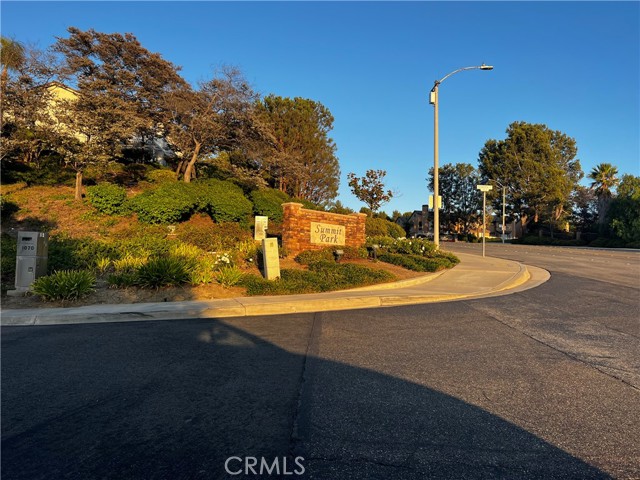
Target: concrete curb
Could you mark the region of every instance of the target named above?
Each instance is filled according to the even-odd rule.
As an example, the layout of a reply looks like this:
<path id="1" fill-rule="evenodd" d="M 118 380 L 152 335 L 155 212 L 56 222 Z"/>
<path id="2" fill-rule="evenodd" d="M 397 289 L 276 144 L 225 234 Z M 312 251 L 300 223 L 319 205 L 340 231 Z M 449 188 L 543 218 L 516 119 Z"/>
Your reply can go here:
<path id="1" fill-rule="evenodd" d="M 195 318 L 228 318 L 233 317 L 333 311 L 420 304 L 481 298 L 509 294 L 535 287 L 549 279 L 549 274 L 544 270 L 505 260 L 492 258 L 484 260 L 491 266 L 508 266 L 511 270 L 517 265 L 517 270 L 507 279 L 494 286 L 482 286 L 479 282 L 473 291 L 456 292 L 454 287 L 445 292 L 434 289 L 421 291 L 420 286 L 439 279 L 440 290 L 455 284 L 454 277 L 462 273 L 454 269 L 383 285 L 341 291 L 302 295 L 263 297 L 244 297 L 218 300 L 108 305 L 99 305 L 65 308 L 51 308 L 2 311 L 1 326 L 23 326 L 104 323 Z M 485 273 L 477 269 L 468 270 L 478 277 Z M 530 270 L 536 274 L 532 278 Z"/>

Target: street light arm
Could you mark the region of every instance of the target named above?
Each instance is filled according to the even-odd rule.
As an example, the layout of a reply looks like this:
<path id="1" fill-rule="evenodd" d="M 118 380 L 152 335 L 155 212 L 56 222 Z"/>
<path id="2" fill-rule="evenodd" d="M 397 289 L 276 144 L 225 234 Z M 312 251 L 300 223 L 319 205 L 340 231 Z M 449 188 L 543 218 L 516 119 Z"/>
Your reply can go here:
<path id="1" fill-rule="evenodd" d="M 475 66 L 463 67 L 458 69 L 446 75 L 441 79 L 434 82 L 434 86 L 432 90 L 432 91 L 436 89 L 438 86 L 440 84 L 448 78 L 457 73 L 461 72 L 461 71 L 477 69 L 486 70 L 492 70 L 493 66 L 483 64 L 479 66 Z"/>

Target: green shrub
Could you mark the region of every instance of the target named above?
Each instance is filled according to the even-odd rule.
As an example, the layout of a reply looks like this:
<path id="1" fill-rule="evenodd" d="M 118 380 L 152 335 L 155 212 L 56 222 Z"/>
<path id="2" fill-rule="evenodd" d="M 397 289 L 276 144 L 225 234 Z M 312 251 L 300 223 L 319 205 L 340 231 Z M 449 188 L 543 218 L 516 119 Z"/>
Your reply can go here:
<path id="1" fill-rule="evenodd" d="M 178 222 L 187 218 L 196 210 L 196 206 L 199 206 L 195 188 L 192 183 L 176 182 L 161 184 L 158 188 L 146 191 L 132 198 L 128 202 L 132 211 L 137 213 L 139 220 L 146 223 L 157 224 L 165 224 Z"/>
<path id="2" fill-rule="evenodd" d="M 122 272 L 112 274 L 107 278 L 107 282 L 111 287 L 118 288 L 125 288 L 135 286 L 137 282 L 137 276 L 136 272 L 126 271 Z"/>
<path id="3" fill-rule="evenodd" d="M 180 241 L 194 245 L 205 251 L 227 251 L 244 242 L 249 241 L 253 242 L 253 238 L 250 231 L 237 223 L 226 222 L 211 224 L 212 223 L 205 224 L 185 222 L 177 226 L 175 233 L 177 237 Z"/>
<path id="4" fill-rule="evenodd" d="M 96 259 L 95 266 L 96 270 L 101 274 L 103 274 L 110 268 L 112 264 L 112 260 L 110 258 L 106 257 L 101 257 Z"/>
<path id="5" fill-rule="evenodd" d="M 309 265 L 309 271 L 284 269 L 281 272 L 281 278 L 274 281 L 269 281 L 254 275 L 245 275 L 240 283 L 246 288 L 248 295 L 275 295 L 309 293 L 329 291 L 356 287 L 391 281 L 395 279 L 394 275 L 382 270 L 375 270 L 364 266 L 349 264 L 338 264 L 334 262 L 319 262 Z"/>
<path id="6" fill-rule="evenodd" d="M 78 270 L 91 269 L 95 267 L 96 258 L 118 258 L 118 247 L 112 243 L 97 240 L 90 238 L 72 238 L 62 235 L 50 236 L 48 251 L 48 268 L 49 272 L 60 270 Z"/>
<path id="7" fill-rule="evenodd" d="M 82 297 L 94 291 L 96 279 L 92 272 L 84 270 L 79 271 L 67 270 L 63 270 L 54 273 L 50 275 L 38 278 L 33 284 L 33 291 L 47 300 L 74 300 Z"/>
<path id="8" fill-rule="evenodd" d="M 367 217 L 365 226 L 366 236 L 370 237 L 377 236 L 387 236 L 393 238 L 404 238 L 406 234 L 405 230 L 400 226 L 393 222 L 382 218 L 375 218 Z"/>
<path id="9" fill-rule="evenodd" d="M 215 277 L 216 279 L 222 286 L 227 287 L 233 286 L 239 283 L 244 275 L 242 271 L 238 267 L 232 266 L 226 266 L 221 268 L 216 272 Z"/>
<path id="10" fill-rule="evenodd" d="M 140 256 L 134 256 L 128 253 L 123 256 L 123 257 L 113 261 L 114 269 L 116 273 L 133 273 L 137 272 L 140 267 L 147 263 L 148 259 L 148 255 Z"/>
<path id="11" fill-rule="evenodd" d="M 366 247 L 358 247 L 344 246 L 338 248 L 342 249 L 343 253 L 342 259 L 347 260 L 364 259 L 368 258 L 368 251 Z"/>
<path id="12" fill-rule="evenodd" d="M 432 257 L 438 253 L 434 243 L 425 239 L 393 239 L 389 237 L 372 237 L 367 239 L 366 245 L 370 247 L 377 244 L 380 248 L 379 253 L 393 253 L 419 255 L 426 257 Z"/>
<path id="13" fill-rule="evenodd" d="M 129 238 L 120 240 L 112 244 L 117 256 L 111 258 L 121 258 L 126 255 L 141 257 L 153 255 L 158 256 L 168 253 L 173 242 L 165 237 L 165 233 L 157 232 L 139 233 Z"/>
<path id="14" fill-rule="evenodd" d="M 335 261 L 335 257 L 334 252 L 337 250 L 342 250 L 343 254 L 342 255 L 341 260 L 351 260 L 367 258 L 369 253 L 365 247 L 337 246 L 335 247 L 328 247 L 321 250 L 307 250 L 300 253 L 294 258 L 295 261 L 303 265 L 307 265 L 318 262 L 327 261 L 331 262 Z"/>
<path id="15" fill-rule="evenodd" d="M 156 224 L 176 223 L 185 220 L 195 212 L 207 212 L 216 222 L 239 222 L 248 226 L 248 220 L 252 210 L 252 203 L 245 198 L 241 189 L 233 183 L 213 179 L 188 183 L 180 182 L 172 182 L 164 183 L 154 190 L 146 191 L 130 200 L 129 203 L 132 210 L 137 213 L 140 220 L 147 223 Z"/>
<path id="16" fill-rule="evenodd" d="M 161 169 L 152 169 L 146 173 L 146 179 L 151 183 L 160 184 L 177 182 L 178 181 L 176 173 L 172 170 L 159 168 Z"/>
<path id="17" fill-rule="evenodd" d="M 248 222 L 253 208 L 252 203 L 245 197 L 241 188 L 230 182 L 212 179 L 194 183 L 197 190 L 198 203 L 201 211 L 205 211 L 217 222 L 239 222 L 244 225 L 248 226 Z"/>
<path id="18" fill-rule="evenodd" d="M 117 215 L 125 212 L 125 204 L 127 196 L 125 188 L 109 183 L 101 183 L 94 186 L 90 186 L 86 188 L 86 195 L 89 202 L 99 213 L 110 215 Z"/>
<path id="19" fill-rule="evenodd" d="M 178 286 L 184 284 L 189 283 L 191 278 L 191 272 L 195 266 L 193 262 L 186 261 L 182 258 L 170 256 L 156 257 L 151 258 L 143 265 L 138 269 L 137 274 L 136 285 L 148 288 L 158 288 L 168 286 Z"/>
<path id="20" fill-rule="evenodd" d="M 2 234 L 0 240 L 0 269 L 3 289 L 7 289 L 12 288 L 15 283 L 15 273 L 17 249 L 17 240 L 7 234 Z"/>
<path id="21" fill-rule="evenodd" d="M 620 239 L 614 238 L 608 238 L 600 237 L 595 240 L 589 243 L 589 247 L 610 248 L 618 248 L 625 247 L 625 242 Z"/>
<path id="22" fill-rule="evenodd" d="M 325 261 L 331 262 L 335 260 L 334 255 L 332 249 L 324 249 L 322 250 L 307 250 L 302 252 L 297 255 L 294 259 L 297 263 L 304 265 L 308 265 L 312 263 L 318 262 Z"/>
<path id="23" fill-rule="evenodd" d="M 285 193 L 275 189 L 262 189 L 258 190 L 254 190 L 251 194 L 251 199 L 253 203 L 253 211 L 255 215 L 268 216 L 270 221 L 282 222 L 283 218 L 283 213 L 282 204 L 290 201 L 290 197 Z"/>
<path id="24" fill-rule="evenodd" d="M 381 261 L 397 265 L 410 270 L 421 272 L 434 272 L 454 266 L 454 263 L 449 259 L 445 257 L 429 258 L 417 255 L 398 254 L 388 253 L 382 253 L 376 257 Z"/>

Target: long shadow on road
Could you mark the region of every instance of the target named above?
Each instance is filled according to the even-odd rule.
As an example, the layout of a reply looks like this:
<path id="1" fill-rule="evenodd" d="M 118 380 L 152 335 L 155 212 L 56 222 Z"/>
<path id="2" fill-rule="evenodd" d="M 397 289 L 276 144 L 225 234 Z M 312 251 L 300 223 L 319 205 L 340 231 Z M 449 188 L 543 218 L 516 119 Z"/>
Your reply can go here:
<path id="1" fill-rule="evenodd" d="M 268 332 L 254 319 L 240 320 L 234 326 L 214 320 L 46 327 L 4 328 L 2 334 L 2 479 L 177 479 L 260 478 L 260 475 L 226 475 L 225 460 L 232 456 L 266 458 L 272 468 L 276 458 L 281 474 L 263 472 L 262 478 L 296 478 L 282 469 L 286 457 L 290 474 L 296 469 L 295 456 L 303 457 L 304 473 L 300 478 L 337 479 L 512 478 L 610 478 L 604 473 L 505 420 L 455 398 L 417 384 L 372 371 L 326 360 L 313 355 L 312 334 L 313 314 L 270 319 Z M 236 459 L 229 469 L 236 472 L 244 465 Z"/>

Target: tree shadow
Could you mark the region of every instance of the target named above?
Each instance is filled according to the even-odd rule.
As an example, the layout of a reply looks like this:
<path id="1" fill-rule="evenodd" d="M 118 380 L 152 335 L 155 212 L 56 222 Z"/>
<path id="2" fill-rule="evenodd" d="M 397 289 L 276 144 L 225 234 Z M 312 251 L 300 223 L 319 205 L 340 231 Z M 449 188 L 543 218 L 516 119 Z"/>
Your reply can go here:
<path id="1" fill-rule="evenodd" d="M 408 381 L 313 356 L 312 314 L 269 319 L 207 320 L 81 325 L 49 327 L 2 328 L 2 470 L 4 479 L 205 479 L 228 478 L 410 479 L 439 478 L 610 478 L 604 473 L 513 424 L 459 399 Z M 287 458 L 292 471 L 296 455 L 304 458 L 305 475 L 225 475 L 225 460 L 230 457 Z M 232 464 L 236 472 L 241 463 Z"/>

